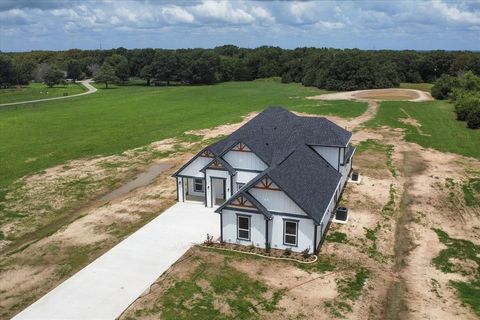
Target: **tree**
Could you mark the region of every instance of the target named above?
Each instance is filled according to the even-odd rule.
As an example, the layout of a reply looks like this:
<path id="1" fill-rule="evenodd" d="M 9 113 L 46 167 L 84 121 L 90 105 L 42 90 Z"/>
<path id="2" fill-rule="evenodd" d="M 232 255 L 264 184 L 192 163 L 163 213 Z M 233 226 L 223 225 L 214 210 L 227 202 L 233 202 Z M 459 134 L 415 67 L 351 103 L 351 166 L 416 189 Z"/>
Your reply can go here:
<path id="1" fill-rule="evenodd" d="M 4 88 L 6 88 L 12 85 L 13 83 L 14 69 L 12 61 L 8 56 L 4 55 L 0 55 L 0 86 Z"/>
<path id="2" fill-rule="evenodd" d="M 75 83 L 77 79 L 79 79 L 82 73 L 82 71 L 81 64 L 76 60 L 70 60 L 67 64 L 67 77 L 73 80 Z"/>
<path id="3" fill-rule="evenodd" d="M 178 80 L 180 76 L 178 72 L 179 66 L 179 60 L 175 52 L 168 50 L 160 50 L 157 51 L 153 60 L 152 67 L 153 76 L 156 80 L 161 81 L 167 82 L 167 85 L 170 85 L 170 81 Z M 180 68 L 185 70 L 187 66 Z"/>
<path id="4" fill-rule="evenodd" d="M 64 74 L 61 70 L 54 66 L 54 67 L 49 68 L 44 77 L 44 81 L 49 87 L 53 87 L 55 85 L 60 83 L 64 77 Z"/>
<path id="5" fill-rule="evenodd" d="M 146 80 L 147 84 L 147 86 L 150 86 L 151 79 L 153 78 L 153 69 L 152 65 L 147 65 L 143 67 L 140 72 L 140 78 Z"/>
<path id="6" fill-rule="evenodd" d="M 455 88 L 459 87 L 459 82 L 458 78 L 450 76 L 450 75 L 445 74 L 438 78 L 437 80 L 434 84 L 431 90 L 432 96 L 436 99 L 444 100 L 449 98 Z"/>
<path id="7" fill-rule="evenodd" d="M 116 54 L 114 54 L 106 59 L 105 58 L 105 63 L 106 63 L 113 67 L 116 77 L 120 79 L 122 81 L 127 81 L 130 74 L 130 69 L 129 67 L 127 58 L 122 55 Z M 120 49 L 115 49 L 118 50 L 123 50 L 123 48 L 118 48 Z"/>
<path id="8" fill-rule="evenodd" d="M 98 70 L 97 74 L 94 79 L 96 81 L 94 82 L 105 83 L 105 88 L 108 88 L 108 84 L 110 83 L 114 83 L 119 81 L 118 77 L 116 76 L 114 68 L 109 64 L 108 63 L 104 63 L 100 69 Z"/>

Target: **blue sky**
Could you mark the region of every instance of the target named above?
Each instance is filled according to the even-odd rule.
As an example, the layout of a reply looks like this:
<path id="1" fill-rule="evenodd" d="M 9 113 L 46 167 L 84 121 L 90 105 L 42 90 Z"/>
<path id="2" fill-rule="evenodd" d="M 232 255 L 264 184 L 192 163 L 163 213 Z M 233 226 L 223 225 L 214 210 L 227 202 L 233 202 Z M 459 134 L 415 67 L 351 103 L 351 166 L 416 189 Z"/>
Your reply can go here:
<path id="1" fill-rule="evenodd" d="M 147 0 L 85 0 L 81 1 L 17 0 L 0 0 L 0 51 L 61 50 L 72 48 L 88 49 L 125 47 L 130 48 L 171 48 L 212 47 L 224 44 L 233 44 L 244 47 L 256 47 L 262 45 L 273 45 L 288 48 L 303 46 L 374 49 L 413 49 L 480 50 L 480 1 L 450 1 L 440 0 L 418 1 L 237 1 L 192 0 L 163 1 Z"/>

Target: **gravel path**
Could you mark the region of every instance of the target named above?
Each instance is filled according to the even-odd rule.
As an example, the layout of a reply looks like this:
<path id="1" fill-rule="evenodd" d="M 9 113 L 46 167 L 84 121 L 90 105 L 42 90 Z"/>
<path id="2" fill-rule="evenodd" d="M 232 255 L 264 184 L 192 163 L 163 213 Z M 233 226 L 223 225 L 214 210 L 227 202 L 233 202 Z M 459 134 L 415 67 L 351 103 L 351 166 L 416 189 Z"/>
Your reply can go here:
<path id="1" fill-rule="evenodd" d="M 429 101 L 434 100 L 429 93 L 424 91 L 411 89 L 400 89 L 394 88 L 392 89 L 383 89 L 361 90 L 354 91 L 340 92 L 325 94 L 309 97 L 306 99 L 321 100 L 359 100 L 364 101 L 375 100 L 379 101 L 386 100 L 404 100 L 417 102 L 424 101 Z M 411 99 L 402 99 L 386 98 L 382 98 L 382 96 L 387 96 L 390 95 L 395 95 L 408 97 Z M 373 98 L 371 97 L 377 94 L 379 98 Z"/>
<path id="2" fill-rule="evenodd" d="M 78 81 L 78 83 L 82 84 L 88 91 L 81 93 L 72 95 L 42 99 L 25 101 L 9 103 L 0 104 L 0 107 L 5 106 L 18 105 L 22 104 L 39 102 L 55 100 L 64 99 L 86 95 L 91 94 L 97 91 L 97 89 L 89 83 L 93 81 L 92 79 L 88 79 L 86 80 Z"/>

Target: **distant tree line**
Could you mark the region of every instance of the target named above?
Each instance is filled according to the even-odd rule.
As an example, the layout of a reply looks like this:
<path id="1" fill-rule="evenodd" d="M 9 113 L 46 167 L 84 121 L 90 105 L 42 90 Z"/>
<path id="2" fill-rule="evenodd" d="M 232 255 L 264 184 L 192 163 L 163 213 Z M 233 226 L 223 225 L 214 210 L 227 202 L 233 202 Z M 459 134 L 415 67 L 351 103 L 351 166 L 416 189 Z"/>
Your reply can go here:
<path id="1" fill-rule="evenodd" d="M 211 49 L 180 49 L 176 50 L 156 49 L 137 49 L 85 50 L 73 49 L 66 51 L 38 51 L 0 54 L 0 83 L 3 87 L 26 84 L 29 80 L 43 81 L 48 70 L 52 68 L 63 70 L 64 77 L 74 80 L 97 76 L 97 80 L 104 83 L 126 82 L 130 76 L 144 79 L 148 85 L 191 84 L 210 84 L 227 81 L 243 81 L 271 77 L 281 77 L 283 83 L 297 82 L 305 85 L 335 90 L 353 90 L 357 89 L 395 87 L 401 82 L 433 82 L 444 74 L 454 76 L 469 71 L 480 75 L 480 53 L 465 51 L 397 51 L 385 50 L 369 51 L 354 49 L 345 50 L 322 48 L 308 48 L 284 49 L 277 47 L 264 46 L 253 49 L 240 48 L 232 45 L 225 45 Z"/>
<path id="2" fill-rule="evenodd" d="M 456 77 L 445 74 L 443 75 L 437 80 L 432 88 L 432 96 L 437 99 L 449 99 L 453 102 L 458 120 L 467 122 L 467 127 L 474 129 L 480 128 L 480 77 L 471 72 L 467 72 Z"/>

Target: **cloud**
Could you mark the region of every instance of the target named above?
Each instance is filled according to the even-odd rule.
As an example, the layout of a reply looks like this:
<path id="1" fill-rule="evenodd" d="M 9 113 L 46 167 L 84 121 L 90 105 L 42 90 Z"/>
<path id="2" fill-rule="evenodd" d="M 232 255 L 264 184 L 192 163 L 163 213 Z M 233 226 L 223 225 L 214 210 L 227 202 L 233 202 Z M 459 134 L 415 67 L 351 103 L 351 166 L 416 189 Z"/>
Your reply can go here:
<path id="1" fill-rule="evenodd" d="M 170 7 L 166 7 L 161 9 L 161 11 L 162 15 L 166 22 L 171 23 L 169 24 L 186 23 L 193 23 L 195 19 L 193 15 L 186 10 L 180 7 L 176 6 L 172 6 Z"/>
<path id="2" fill-rule="evenodd" d="M 469 24 L 480 25 L 480 11 L 465 11 L 457 7 L 450 6 L 446 3 L 444 3 L 438 0 L 434 0 L 432 3 L 432 8 L 437 10 L 440 14 L 448 20 L 448 21 L 459 22 L 463 24 Z"/>
<path id="3" fill-rule="evenodd" d="M 68 0 L 0 0 L 0 23 L 2 35 L 0 39 L 0 50 L 23 48 L 36 49 L 40 40 L 45 47 L 53 49 L 73 46 L 83 48 L 94 42 L 108 43 L 112 46 L 138 47 L 149 46 L 155 47 L 208 46 L 230 43 L 247 46 L 270 44 L 288 47 L 304 46 L 376 47 L 397 48 L 401 45 L 408 48 L 467 48 L 480 49 L 480 2 L 470 1 L 449 2 L 440 0 L 408 1 L 302 1 L 198 0 L 98 0 L 92 1 Z M 405 42 L 395 41 L 401 38 Z"/>
<path id="4" fill-rule="evenodd" d="M 202 21 L 207 22 L 217 22 L 231 24 L 247 24 L 252 23 L 255 19 L 252 15 L 241 8 L 237 8 L 233 7 L 231 3 L 226 1 L 222 1 L 205 0 L 201 4 L 191 7 L 190 11 L 197 17 Z"/>

